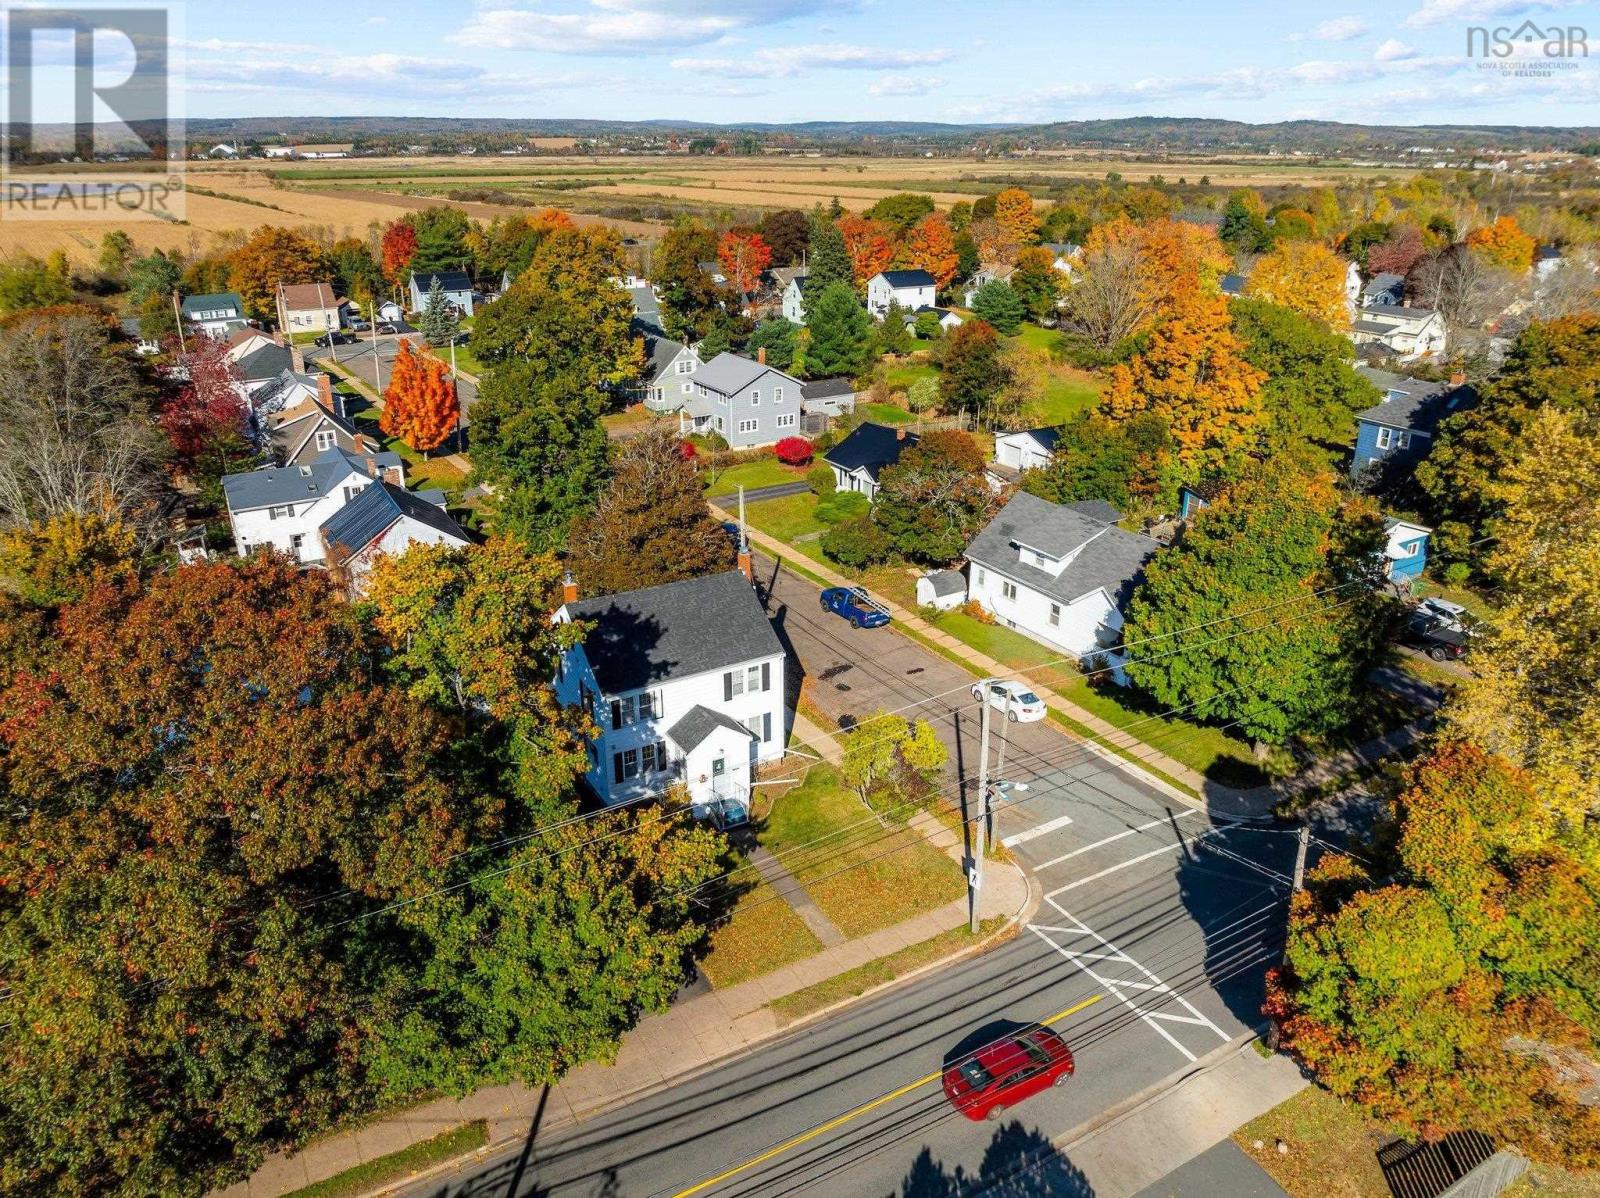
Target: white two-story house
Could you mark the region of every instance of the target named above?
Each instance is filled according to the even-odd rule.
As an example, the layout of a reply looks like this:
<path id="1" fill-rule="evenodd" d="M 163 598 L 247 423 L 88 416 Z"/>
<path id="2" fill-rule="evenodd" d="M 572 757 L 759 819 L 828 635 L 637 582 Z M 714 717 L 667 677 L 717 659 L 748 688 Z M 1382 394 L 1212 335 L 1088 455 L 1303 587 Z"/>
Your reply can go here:
<path id="1" fill-rule="evenodd" d="M 934 307 L 936 302 L 936 280 L 929 272 L 919 269 L 882 271 L 871 278 L 867 285 L 867 309 L 875 318 L 883 318 L 892 303 L 909 312 Z"/>
<path id="2" fill-rule="evenodd" d="M 1369 304 L 1357 310 L 1349 335 L 1356 345 L 1380 344 L 1402 359 L 1442 355 L 1446 348 L 1446 328 L 1444 320 L 1437 311 L 1395 305 Z"/>
<path id="3" fill-rule="evenodd" d="M 283 552 L 302 564 L 322 564 L 326 554 L 320 531 L 322 526 L 368 486 L 381 479 L 404 486 L 403 461 L 394 453 L 358 456 L 333 445 L 308 462 L 227 475 L 221 480 L 237 551 L 241 556 L 267 547 Z"/>
<path id="4" fill-rule="evenodd" d="M 658 795 L 681 781 L 698 815 L 720 799 L 748 808 L 752 771 L 758 764 L 782 758 L 786 741 L 784 651 L 746 574 L 732 571 L 581 601 L 572 582 L 554 619 L 589 625 L 581 643 L 564 652 L 553 687 L 561 703 L 586 707 L 600 730 L 592 745 L 588 783 L 604 804 L 615 805 Z"/>
<path id="5" fill-rule="evenodd" d="M 1091 501 L 1059 505 L 1021 491 L 1014 495 L 965 550 L 968 563 L 967 597 L 992 614 L 999 623 L 1080 658 L 1106 652 L 1119 642 L 1124 609 L 1148 562 L 1160 546 L 1156 540 L 1118 528 L 1119 513 L 1107 503 Z"/>

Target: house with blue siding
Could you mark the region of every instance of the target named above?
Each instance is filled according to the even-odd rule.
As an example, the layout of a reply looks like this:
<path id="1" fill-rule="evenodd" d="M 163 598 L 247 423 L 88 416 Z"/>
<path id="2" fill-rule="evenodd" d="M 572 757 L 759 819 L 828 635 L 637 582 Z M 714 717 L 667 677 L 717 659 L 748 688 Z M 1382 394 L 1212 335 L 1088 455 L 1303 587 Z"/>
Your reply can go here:
<path id="1" fill-rule="evenodd" d="M 1432 529 L 1392 517 L 1384 519 L 1387 541 L 1384 552 L 1384 575 L 1391 584 L 1410 586 L 1423 574 L 1427 559 L 1427 546 Z"/>
<path id="2" fill-rule="evenodd" d="M 1358 365 L 1355 369 L 1384 395 L 1379 403 L 1357 414 L 1357 435 L 1350 472 L 1353 476 L 1378 468 L 1391 475 L 1406 473 L 1430 452 L 1439 424 L 1452 414 L 1468 409 L 1476 402 L 1476 393 L 1460 374 L 1445 382 L 1419 379 Z"/>

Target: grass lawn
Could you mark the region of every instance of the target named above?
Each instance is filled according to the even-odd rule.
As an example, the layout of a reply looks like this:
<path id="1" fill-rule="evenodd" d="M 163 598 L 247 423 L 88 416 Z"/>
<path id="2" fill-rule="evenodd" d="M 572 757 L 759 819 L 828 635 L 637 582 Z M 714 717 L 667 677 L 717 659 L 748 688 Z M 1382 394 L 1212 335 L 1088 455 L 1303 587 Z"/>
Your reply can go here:
<path id="1" fill-rule="evenodd" d="M 884 829 L 842 782 L 837 768 L 821 763 L 811 768 L 803 784 L 777 797 L 759 837 L 763 845 L 782 860 L 814 900 L 847 937 L 853 938 L 898 923 L 963 896 L 966 885 L 956 864 L 910 829 Z M 802 847 L 835 831 L 839 837 L 808 848 Z"/>
<path id="2" fill-rule="evenodd" d="M 385 449 L 394 452 L 400 456 L 405 465 L 406 483 L 409 490 L 439 489 L 445 491 L 452 506 L 457 505 L 465 486 L 466 474 L 448 460 L 450 442 L 435 451 L 433 457 L 427 457 L 411 448 L 398 439 L 386 437 L 379 429 L 380 410 L 371 406 L 352 412 L 352 420 L 357 426 L 382 442 Z"/>
<path id="3" fill-rule="evenodd" d="M 805 481 L 806 467 L 796 469 L 785 465 L 772 456 L 766 456 L 754 460 L 713 470 L 708 467 L 702 468 L 702 477 L 707 495 L 735 495 L 740 484 L 748 489 Z"/>
<path id="4" fill-rule="evenodd" d="M 480 378 L 486 368 L 476 357 L 469 345 L 458 344 L 455 349 L 455 361 L 457 370 Z M 437 357 L 448 364 L 451 359 L 450 345 L 446 344 L 431 350 Z"/>
<path id="5" fill-rule="evenodd" d="M 724 988 L 770 972 L 821 951 L 822 944 L 783 898 L 758 878 L 753 869 L 737 875 L 742 879 L 756 882 L 738 901 L 729 920 L 711 934 L 707 954 L 700 960 L 700 967 L 714 988 Z"/>
<path id="6" fill-rule="evenodd" d="M 1092 408 L 1099 402 L 1103 386 L 1102 381 L 1089 373 L 1067 366 L 1057 366 L 1051 381 L 1041 397 L 1025 409 L 1029 425 L 1035 427 L 1047 427 L 1061 424 L 1082 412 Z"/>
<path id="7" fill-rule="evenodd" d="M 938 367 L 925 363 L 902 363 L 891 366 L 885 366 L 884 380 L 891 390 L 900 391 L 907 391 L 913 383 L 928 378 L 937 378 L 939 374 Z"/>
<path id="8" fill-rule="evenodd" d="M 746 513 L 749 523 L 760 531 L 781 541 L 816 561 L 826 564 L 827 560 L 822 554 L 818 539 L 811 534 L 821 534 L 829 527 L 815 517 L 818 496 L 809 492 L 763 500 L 747 505 Z M 802 536 L 811 536 L 810 540 L 800 541 Z"/>
<path id="9" fill-rule="evenodd" d="M 367 1161 L 324 1180 L 289 1192 L 284 1198 L 354 1198 L 386 1184 L 406 1177 L 431 1166 L 483 1147 L 488 1139 L 485 1121 L 479 1120 L 457 1127 L 393 1153 Z"/>
<path id="10" fill-rule="evenodd" d="M 903 408 L 890 404 L 867 402 L 857 404 L 857 411 L 869 421 L 885 425 L 896 425 L 913 423 L 916 419 L 915 415 Z"/>
<path id="11" fill-rule="evenodd" d="M 1025 347 L 1050 351 L 1060 339 L 1061 335 L 1058 331 L 1046 328 L 1025 321 L 1014 336 L 1004 339 L 1010 344 L 1020 345 Z"/>
<path id="12" fill-rule="evenodd" d="M 889 982 L 920 967 L 947 957 L 993 933 L 1005 920 L 997 916 L 981 922 L 977 936 L 970 934 L 965 926 L 957 927 L 804 989 L 776 999 L 768 1004 L 783 1025 L 847 999 L 859 996 L 872 988 Z"/>

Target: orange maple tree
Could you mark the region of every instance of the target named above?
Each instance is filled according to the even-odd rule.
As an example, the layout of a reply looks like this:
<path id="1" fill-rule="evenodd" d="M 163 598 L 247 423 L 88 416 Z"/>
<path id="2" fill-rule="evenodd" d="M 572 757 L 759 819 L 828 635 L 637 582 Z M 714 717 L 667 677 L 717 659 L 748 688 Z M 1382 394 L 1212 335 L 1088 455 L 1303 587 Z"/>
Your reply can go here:
<path id="1" fill-rule="evenodd" d="M 851 213 L 844 216 L 837 223 L 851 263 L 853 277 L 858 286 L 864 286 L 869 279 L 890 266 L 895 256 L 895 246 L 891 230 L 886 223 Z"/>
<path id="2" fill-rule="evenodd" d="M 455 432 L 460 412 L 456 390 L 445 362 L 413 352 L 409 339 L 403 339 L 392 365 L 389 384 L 385 392 L 385 406 L 380 416 L 379 427 L 386 435 L 397 437 L 412 449 L 422 452 L 436 448 Z"/>
<path id="3" fill-rule="evenodd" d="M 941 213 L 934 212 L 922 217 L 909 232 L 904 248 L 904 256 L 908 265 L 925 270 L 934 277 L 938 289 L 943 290 L 954 278 L 959 266 L 959 256 L 956 248 L 954 231 L 946 217 Z"/>
<path id="4" fill-rule="evenodd" d="M 1119 420 L 1152 411 L 1168 422 L 1181 464 L 1190 475 L 1229 466 L 1252 446 L 1262 413 L 1259 394 L 1266 375 L 1243 359 L 1241 344 L 1231 327 L 1227 299 L 1220 294 L 1198 291 L 1185 296 L 1179 309 L 1155 325 L 1146 348 L 1127 363 L 1115 366 L 1103 405 L 1108 414 Z"/>
<path id="5" fill-rule="evenodd" d="M 1491 224 L 1473 230 L 1466 235 L 1465 244 L 1497 265 L 1509 270 L 1523 272 L 1532 268 L 1536 246 L 1536 239 L 1524 231 L 1512 216 L 1502 216 Z"/>
<path id="6" fill-rule="evenodd" d="M 1002 189 L 995 197 L 995 220 L 1008 247 L 1013 254 L 1037 242 L 1039 237 L 1039 221 L 1034 209 L 1033 197 L 1025 190 L 1017 187 Z"/>
<path id="7" fill-rule="evenodd" d="M 276 289 L 279 282 L 287 284 L 313 282 L 325 277 L 328 267 L 326 256 L 318 243 L 297 229 L 269 225 L 261 227 L 227 256 L 228 282 L 244 303 L 247 313 L 259 319 L 277 320 Z"/>
<path id="8" fill-rule="evenodd" d="M 381 270 L 391 284 L 398 287 L 405 282 L 409 268 L 418 248 L 418 238 L 413 226 L 403 219 L 393 222 L 385 228 L 381 240 Z"/>
<path id="9" fill-rule="evenodd" d="M 717 258 L 727 279 L 744 298 L 755 290 L 761 275 L 772 261 L 772 250 L 760 234 L 752 231 L 731 229 L 723 233 L 718 245 Z"/>
<path id="10" fill-rule="evenodd" d="M 1230 267 L 1231 258 L 1213 230 L 1190 222 L 1164 218 L 1135 223 L 1123 216 L 1096 226 L 1085 241 L 1086 259 L 1110 249 L 1130 249 L 1138 264 L 1139 282 L 1145 301 L 1157 318 L 1173 315 L 1214 284 Z"/>

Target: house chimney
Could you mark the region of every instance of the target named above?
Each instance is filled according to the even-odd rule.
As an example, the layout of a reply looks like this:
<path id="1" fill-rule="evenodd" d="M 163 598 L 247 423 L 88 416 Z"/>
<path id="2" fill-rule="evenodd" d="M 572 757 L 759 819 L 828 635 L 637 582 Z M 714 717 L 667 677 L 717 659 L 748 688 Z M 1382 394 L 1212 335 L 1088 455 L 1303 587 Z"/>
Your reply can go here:
<path id="1" fill-rule="evenodd" d="M 346 415 L 343 394 L 337 394 L 333 391 L 331 383 L 331 376 L 325 373 L 319 373 L 317 377 L 318 397 L 322 405 L 342 420 Z"/>
<path id="2" fill-rule="evenodd" d="M 563 576 L 562 604 L 576 603 L 579 597 L 577 584 L 571 572 L 567 571 Z"/>
<path id="3" fill-rule="evenodd" d="M 753 586 L 754 585 L 753 564 L 752 556 L 747 546 L 742 545 L 737 555 L 737 568 Z"/>
<path id="4" fill-rule="evenodd" d="M 767 350 L 765 346 L 758 347 L 756 360 L 758 364 L 765 365 L 766 361 Z"/>
<path id="5" fill-rule="evenodd" d="M 906 439 L 907 433 L 904 426 L 897 426 L 895 432 L 897 441 L 903 441 Z"/>
<path id="6" fill-rule="evenodd" d="M 1464 371 L 1457 371 L 1452 373 L 1449 380 L 1451 385 L 1458 387 L 1464 385 L 1467 381 L 1467 377 Z"/>

